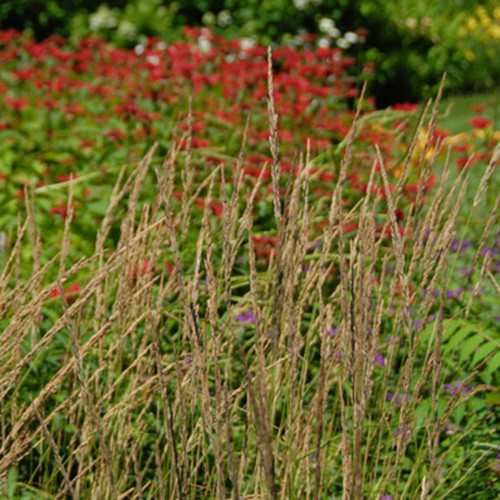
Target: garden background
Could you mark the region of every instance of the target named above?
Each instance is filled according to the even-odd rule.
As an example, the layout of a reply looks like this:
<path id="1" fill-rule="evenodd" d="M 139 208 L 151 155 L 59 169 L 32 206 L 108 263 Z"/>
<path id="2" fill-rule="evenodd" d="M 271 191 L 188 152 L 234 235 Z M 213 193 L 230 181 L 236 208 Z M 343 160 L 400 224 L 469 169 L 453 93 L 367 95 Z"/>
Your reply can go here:
<path id="1" fill-rule="evenodd" d="M 444 2 L 311 0 L 75 1 L 17 0 L 0 3 L 0 426 L 0 495 L 11 498 L 497 498 L 500 491 L 499 391 L 500 346 L 500 197 L 499 156 L 500 8 L 492 1 L 457 0 Z"/>

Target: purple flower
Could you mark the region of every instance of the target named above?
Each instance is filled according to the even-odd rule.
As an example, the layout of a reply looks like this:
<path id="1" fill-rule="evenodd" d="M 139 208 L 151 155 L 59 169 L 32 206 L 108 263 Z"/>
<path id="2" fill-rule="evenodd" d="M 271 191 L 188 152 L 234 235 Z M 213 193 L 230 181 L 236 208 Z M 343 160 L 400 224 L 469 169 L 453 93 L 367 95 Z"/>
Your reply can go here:
<path id="1" fill-rule="evenodd" d="M 415 319 L 414 321 L 413 319 L 412 325 L 414 330 L 418 330 L 422 325 L 422 321 L 419 319 Z"/>
<path id="2" fill-rule="evenodd" d="M 494 248 L 487 246 L 489 247 L 485 247 L 481 252 L 481 256 L 485 256 L 489 253 L 491 253 L 493 257 L 494 256 L 498 255 L 499 251 L 498 248 Z"/>
<path id="3" fill-rule="evenodd" d="M 394 393 L 388 392 L 387 395 L 387 401 L 390 402 L 394 400 L 394 402 L 395 406 L 400 407 L 401 407 L 404 401 L 405 397 L 404 395 L 395 395 Z M 407 396 L 406 397 L 407 401 L 411 401 L 411 396 L 409 395 Z"/>
<path id="4" fill-rule="evenodd" d="M 374 359 L 374 361 L 375 363 L 381 365 L 379 366 L 384 366 L 386 365 L 386 361 L 383 357 L 381 353 L 376 353 Z"/>
<path id="5" fill-rule="evenodd" d="M 326 330 L 326 335 L 329 336 L 335 336 L 337 334 L 337 330 L 336 326 L 332 326 Z"/>
<path id="6" fill-rule="evenodd" d="M 464 287 L 460 287 L 456 290 L 447 290 L 446 292 L 446 296 L 448 299 L 452 299 L 454 300 L 458 298 L 464 291 Z"/>
<path id="7" fill-rule="evenodd" d="M 398 428 L 393 432 L 393 436 L 403 435 L 403 437 L 407 437 L 409 433 L 409 430 L 408 425 L 404 425 L 402 428 Z"/>
<path id="8" fill-rule="evenodd" d="M 472 389 L 475 387 L 472 385 L 466 386 L 459 380 L 457 380 L 453 385 L 447 384 L 444 385 L 445 390 L 449 391 L 450 395 L 454 395 L 460 392 L 464 395 Z"/>
<path id="9" fill-rule="evenodd" d="M 255 317 L 253 312 L 251 311 L 249 311 L 237 316 L 236 320 L 240 322 L 247 323 L 254 323 L 255 321 Z"/>
<path id="10" fill-rule="evenodd" d="M 470 242 L 466 240 L 461 243 L 457 240 L 454 240 L 451 245 L 450 250 L 450 252 L 464 251 L 466 249 L 470 246 Z"/>
<path id="11" fill-rule="evenodd" d="M 393 500 L 393 497 L 389 495 L 381 495 L 379 498 L 379 500 Z"/>

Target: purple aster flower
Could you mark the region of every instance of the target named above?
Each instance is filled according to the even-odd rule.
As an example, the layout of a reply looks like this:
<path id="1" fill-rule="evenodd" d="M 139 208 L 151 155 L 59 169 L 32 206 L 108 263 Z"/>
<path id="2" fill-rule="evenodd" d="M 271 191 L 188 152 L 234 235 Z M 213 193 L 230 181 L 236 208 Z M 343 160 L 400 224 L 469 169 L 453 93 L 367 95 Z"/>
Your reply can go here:
<path id="1" fill-rule="evenodd" d="M 386 361 L 383 357 L 381 353 L 376 353 L 374 358 L 374 362 L 379 365 L 381 366 L 385 366 L 386 365 Z"/>
<path id="2" fill-rule="evenodd" d="M 489 247 L 485 247 L 481 252 L 481 256 L 485 256 L 489 253 L 491 253 L 493 257 L 494 256 L 498 255 L 499 251 L 498 248 L 495 247 L 495 248 L 488 246 Z"/>
<path id="3" fill-rule="evenodd" d="M 422 321 L 418 318 L 413 320 L 412 325 L 414 330 L 418 330 L 422 325 Z"/>
<path id="4" fill-rule="evenodd" d="M 393 401 L 393 404 L 398 407 L 401 407 L 405 397 L 404 395 L 395 395 L 394 393 L 388 392 L 387 397 L 387 401 L 389 402 Z M 411 401 L 411 396 L 409 395 L 407 396 L 406 397 L 407 401 Z"/>
<path id="5" fill-rule="evenodd" d="M 337 330 L 336 326 L 332 326 L 326 330 L 326 335 L 329 336 L 334 336 L 336 335 L 338 330 Z"/>
<path id="6" fill-rule="evenodd" d="M 457 240 L 454 240 L 451 245 L 450 250 L 450 252 L 454 252 L 463 251 L 467 249 L 470 245 L 470 242 L 466 240 L 461 243 Z"/>
<path id="7" fill-rule="evenodd" d="M 454 395 L 460 392 L 464 395 L 472 389 L 475 387 L 472 385 L 466 386 L 459 380 L 457 380 L 453 385 L 447 384 L 444 385 L 444 388 L 452 395 Z"/>
<path id="8" fill-rule="evenodd" d="M 381 495 L 379 499 L 380 500 L 393 500 L 393 497 L 389 495 Z"/>
<path id="9" fill-rule="evenodd" d="M 460 287 L 456 290 L 447 290 L 446 292 L 446 296 L 448 299 L 452 299 L 454 300 L 458 298 L 464 291 L 464 287 Z"/>
<path id="10" fill-rule="evenodd" d="M 403 437 L 407 437 L 409 432 L 409 430 L 408 425 L 404 425 L 402 428 L 398 428 L 393 432 L 393 436 L 403 435 Z"/>
<path id="11" fill-rule="evenodd" d="M 236 320 L 240 322 L 247 323 L 254 323 L 255 321 L 255 317 L 253 311 L 248 311 L 244 313 L 238 316 L 237 316 Z"/>

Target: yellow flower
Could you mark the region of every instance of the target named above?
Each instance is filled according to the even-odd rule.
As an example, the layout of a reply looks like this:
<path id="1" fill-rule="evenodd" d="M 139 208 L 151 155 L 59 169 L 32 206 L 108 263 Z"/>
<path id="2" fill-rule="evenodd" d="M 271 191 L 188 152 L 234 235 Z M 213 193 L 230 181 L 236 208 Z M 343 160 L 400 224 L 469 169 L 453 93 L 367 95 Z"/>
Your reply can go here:
<path id="1" fill-rule="evenodd" d="M 500 39 L 500 25 L 495 25 L 490 28 L 489 32 L 492 38 Z"/>
<path id="2" fill-rule="evenodd" d="M 473 51 L 471 49 L 467 49 L 465 52 L 465 58 L 469 61 L 473 61 L 475 59 L 475 55 Z"/>
<path id="3" fill-rule="evenodd" d="M 475 129 L 472 133 L 472 135 L 474 138 L 485 139 L 486 135 L 486 133 L 484 129 Z"/>
<path id="4" fill-rule="evenodd" d="M 392 174 L 395 178 L 399 178 L 401 176 L 403 169 L 403 167 L 402 166 L 398 166 L 394 168 L 393 167 Z"/>
<path id="5" fill-rule="evenodd" d="M 467 18 L 466 23 L 467 28 L 471 31 L 473 31 L 477 28 L 478 24 L 476 18 L 472 17 L 468 17 L 470 18 Z"/>
<path id="6" fill-rule="evenodd" d="M 458 144 L 466 140 L 468 135 L 464 132 L 451 136 L 449 136 L 444 139 L 444 144 L 447 145 L 453 145 Z"/>

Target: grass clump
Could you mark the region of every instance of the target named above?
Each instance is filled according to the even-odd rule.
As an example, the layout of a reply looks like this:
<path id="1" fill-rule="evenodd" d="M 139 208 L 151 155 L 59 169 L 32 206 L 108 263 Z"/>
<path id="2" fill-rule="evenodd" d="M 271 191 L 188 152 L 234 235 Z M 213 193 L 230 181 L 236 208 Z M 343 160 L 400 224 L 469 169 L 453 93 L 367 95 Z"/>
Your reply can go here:
<path id="1" fill-rule="evenodd" d="M 310 193 L 312 159 L 307 149 L 290 171 L 281 171 L 278 124 L 269 72 L 270 176 L 265 180 L 263 168 L 253 184 L 244 183 L 245 136 L 230 184 L 225 164 L 216 166 L 198 185 L 193 183 L 195 168 L 190 156 L 191 126 L 185 136 L 187 152 L 181 173 L 176 172 L 181 145 L 174 140 L 162 164 L 156 161 L 156 143 L 130 176 L 121 171 L 96 237 L 93 254 L 68 267 L 71 248 L 73 183 L 70 179 L 64 234 L 58 253 L 45 263 L 42 258 L 42 236 L 36 224 L 32 198 L 26 194 L 27 213 L 0 279 L 0 377 L 1 423 L 0 476 L 4 495 L 11 498 L 387 498 L 462 498 L 499 489 L 495 434 L 499 359 L 494 313 L 498 303 L 498 213 L 500 197 L 493 192 L 500 152 L 497 145 L 464 215 L 472 166 L 466 163 L 450 185 L 448 161 L 438 173 L 435 190 L 428 187 L 442 143 L 433 136 L 438 107 L 434 106 L 420 160 L 413 199 L 400 225 L 412 159 L 429 110 L 425 110 L 403 162 L 397 184 L 391 190 L 383 153 L 377 147 L 366 190 L 353 207 L 343 200 L 355 154 L 359 109 L 349 132 L 321 227 L 314 223 L 320 208 Z M 255 234 L 256 204 L 260 188 L 266 182 L 271 193 L 268 232 Z M 465 214 L 479 237 L 466 248 L 456 237 Z M 151 174 L 155 179 L 154 197 L 139 205 L 142 187 Z M 455 290 L 456 266 L 468 263 L 467 285 Z M 174 202 L 175 179 L 180 175 L 184 189 L 181 203 Z M 212 199 L 221 200 L 221 214 L 214 218 Z M 30 279 L 18 278 L 30 259 Z M 203 197 L 201 217 L 195 202 Z M 116 246 L 110 246 L 110 232 L 116 235 Z M 494 197 L 486 212 L 483 200 Z"/>

